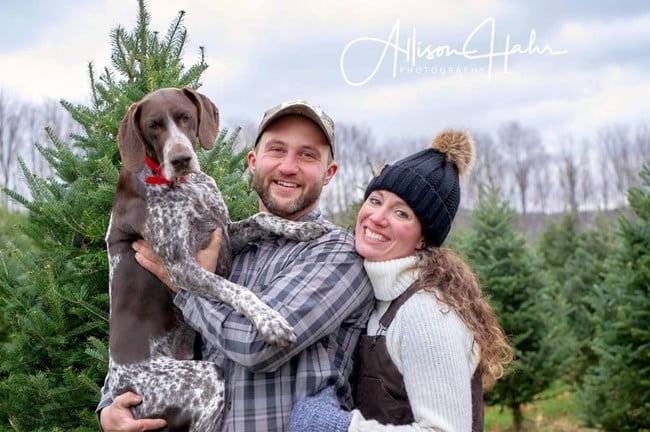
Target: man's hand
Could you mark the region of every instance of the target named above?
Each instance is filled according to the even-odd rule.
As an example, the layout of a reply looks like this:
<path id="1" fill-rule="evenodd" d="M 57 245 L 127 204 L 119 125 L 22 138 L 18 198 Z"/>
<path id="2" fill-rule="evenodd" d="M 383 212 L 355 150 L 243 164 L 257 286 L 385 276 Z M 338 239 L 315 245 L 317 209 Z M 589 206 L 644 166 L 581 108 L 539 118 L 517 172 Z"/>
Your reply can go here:
<path id="1" fill-rule="evenodd" d="M 116 397 L 112 404 L 101 410 L 100 415 L 100 423 L 104 432 L 112 432 L 116 431 L 125 432 L 139 432 L 159 429 L 166 426 L 166 421 L 163 419 L 143 419 L 135 420 L 130 409 L 131 406 L 136 406 L 142 402 L 141 397 L 132 392 L 127 392 Z"/>
<path id="2" fill-rule="evenodd" d="M 135 258 L 138 263 L 144 268 L 153 274 L 176 294 L 180 289 L 173 284 L 166 269 L 161 263 L 159 258 L 144 240 L 138 240 L 131 245 L 136 252 Z M 196 258 L 199 264 L 208 271 L 214 272 L 218 261 L 222 238 L 223 230 L 218 227 L 212 234 L 211 240 L 206 248 L 197 252 Z"/>

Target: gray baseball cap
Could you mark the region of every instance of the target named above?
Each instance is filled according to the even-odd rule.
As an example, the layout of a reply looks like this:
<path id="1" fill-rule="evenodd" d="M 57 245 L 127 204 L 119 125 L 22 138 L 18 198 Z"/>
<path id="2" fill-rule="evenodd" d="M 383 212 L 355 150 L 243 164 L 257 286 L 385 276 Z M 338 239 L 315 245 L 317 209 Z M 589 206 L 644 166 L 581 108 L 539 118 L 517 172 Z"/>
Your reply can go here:
<path id="1" fill-rule="evenodd" d="M 268 126 L 274 121 L 282 117 L 289 115 L 299 115 L 307 118 L 316 124 L 323 132 L 331 149 L 332 157 L 334 157 L 335 142 L 334 123 L 332 119 L 319 107 L 305 100 L 295 100 L 282 103 L 267 110 L 264 115 L 259 127 L 255 141 L 256 146 L 261 136 Z"/>

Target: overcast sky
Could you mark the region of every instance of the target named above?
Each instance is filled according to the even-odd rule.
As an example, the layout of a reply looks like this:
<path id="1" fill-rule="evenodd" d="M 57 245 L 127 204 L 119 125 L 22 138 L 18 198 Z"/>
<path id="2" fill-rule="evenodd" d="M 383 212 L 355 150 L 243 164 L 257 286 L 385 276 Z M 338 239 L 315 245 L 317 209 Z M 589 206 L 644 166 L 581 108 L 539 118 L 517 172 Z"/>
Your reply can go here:
<path id="1" fill-rule="evenodd" d="M 150 0 L 151 28 L 164 34 L 180 9 L 187 11 L 184 21 L 189 37 L 185 64 L 199 61 L 199 46 L 205 46 L 209 68 L 203 76 L 201 91 L 215 102 L 227 124 L 258 122 L 265 108 L 285 100 L 305 97 L 322 106 L 336 121 L 368 126 L 379 142 L 398 137 L 429 138 L 445 127 L 464 127 L 493 134 L 504 122 L 515 121 L 539 130 L 549 148 L 566 133 L 578 140 L 590 137 L 597 129 L 617 124 L 637 125 L 650 119 L 650 1 L 464 1 L 448 0 L 352 1 Z M 88 62 L 92 61 L 97 71 L 110 65 L 110 32 L 118 23 L 130 31 L 134 28 L 137 14 L 137 0 L 2 0 L 3 24 L 0 28 L 0 89 L 10 96 L 36 102 L 49 98 L 85 103 L 89 100 Z"/>

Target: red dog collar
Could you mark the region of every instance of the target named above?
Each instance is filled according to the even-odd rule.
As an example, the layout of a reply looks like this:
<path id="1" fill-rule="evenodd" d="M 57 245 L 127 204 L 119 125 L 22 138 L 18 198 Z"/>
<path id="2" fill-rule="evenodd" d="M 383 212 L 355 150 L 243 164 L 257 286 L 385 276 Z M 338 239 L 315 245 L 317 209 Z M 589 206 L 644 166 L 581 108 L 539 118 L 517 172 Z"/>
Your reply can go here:
<path id="1" fill-rule="evenodd" d="M 145 162 L 148 167 L 153 171 L 154 175 L 146 177 L 145 181 L 147 184 L 158 185 L 167 185 L 171 186 L 174 182 L 166 178 L 162 173 L 162 169 L 160 165 L 147 156 L 145 156 Z M 184 177 L 179 177 L 178 180 L 180 182 L 184 180 Z"/>

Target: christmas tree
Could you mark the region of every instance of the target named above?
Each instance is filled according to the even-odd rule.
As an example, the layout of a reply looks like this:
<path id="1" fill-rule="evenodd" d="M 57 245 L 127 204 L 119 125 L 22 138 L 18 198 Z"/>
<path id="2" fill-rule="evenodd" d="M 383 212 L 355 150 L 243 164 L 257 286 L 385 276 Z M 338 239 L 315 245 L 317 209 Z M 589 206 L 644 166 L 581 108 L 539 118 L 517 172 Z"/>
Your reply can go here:
<path id="1" fill-rule="evenodd" d="M 628 200 L 635 217 L 619 216 L 618 244 L 607 263 L 607 273 L 603 281 L 595 286 L 591 302 L 594 311 L 592 319 L 596 326 L 593 342 L 593 350 L 597 359 L 594 365 L 587 369 L 580 397 L 581 413 L 588 422 L 608 431 L 637 431 L 650 429 L 650 217 L 650 161 L 646 163 L 641 173 L 642 185 L 628 190 Z"/>
<path id="2" fill-rule="evenodd" d="M 580 388 L 586 368 L 594 363 L 595 357 L 592 347 L 592 341 L 595 327 L 593 317 L 593 308 L 590 303 L 594 286 L 602 282 L 606 272 L 605 260 L 612 253 L 615 242 L 614 233 L 608 218 L 596 215 L 592 226 L 587 227 L 581 232 L 577 213 L 569 212 L 558 223 L 551 223 L 540 236 L 536 243 L 536 249 L 543 262 L 545 277 L 548 282 L 555 281 L 557 288 L 570 305 L 567 317 L 567 331 L 573 335 L 574 348 L 570 350 L 565 367 L 564 381 Z"/>
<path id="3" fill-rule="evenodd" d="M 29 198 L 10 191 L 4 191 L 29 211 L 28 220 L 21 228 L 36 245 L 34 252 L 11 248 L 0 253 L 0 296 L 5 333 L 0 355 L 0 430 L 47 430 L 76 431 L 97 430 L 97 420 L 94 411 L 107 367 L 108 312 L 108 278 L 106 249 L 104 240 L 120 165 L 116 139 L 120 121 L 130 105 L 151 91 L 164 87 L 200 87 L 200 77 L 207 67 L 201 49 L 199 62 L 186 68 L 181 60 L 187 37 L 183 22 L 184 12 L 180 12 L 163 37 L 149 28 L 150 20 L 144 1 L 139 0 L 137 25 L 131 33 L 118 25 L 110 34 L 112 46 L 111 68 L 106 68 L 98 78 L 90 63 L 91 106 L 76 105 L 63 100 L 62 104 L 82 127 L 85 133 L 69 136 L 69 143 L 49 132 L 52 147 L 38 146 L 56 174 L 45 179 L 23 166 L 31 194 Z M 199 159 L 205 171 L 216 178 L 234 219 L 240 219 L 254 212 L 258 203 L 244 174 L 246 149 L 236 151 L 237 132 L 222 131 L 213 150 L 199 153 Z"/>
<path id="4" fill-rule="evenodd" d="M 477 208 L 471 213 L 472 228 L 458 240 L 458 247 L 475 271 L 497 315 L 499 322 L 510 339 L 515 352 L 514 369 L 497 381 L 496 386 L 484 395 L 487 404 L 497 404 L 510 408 L 513 415 L 513 432 L 522 430 L 524 420 L 522 405 L 533 401 L 537 395 L 548 388 L 558 376 L 561 353 L 559 349 L 564 343 L 560 330 L 558 318 L 566 307 L 560 298 L 553 294 L 554 284 L 546 285 L 536 257 L 528 247 L 523 236 L 515 232 L 514 223 L 515 212 L 504 202 L 499 200 L 498 192 L 492 189 L 481 199 Z"/>

